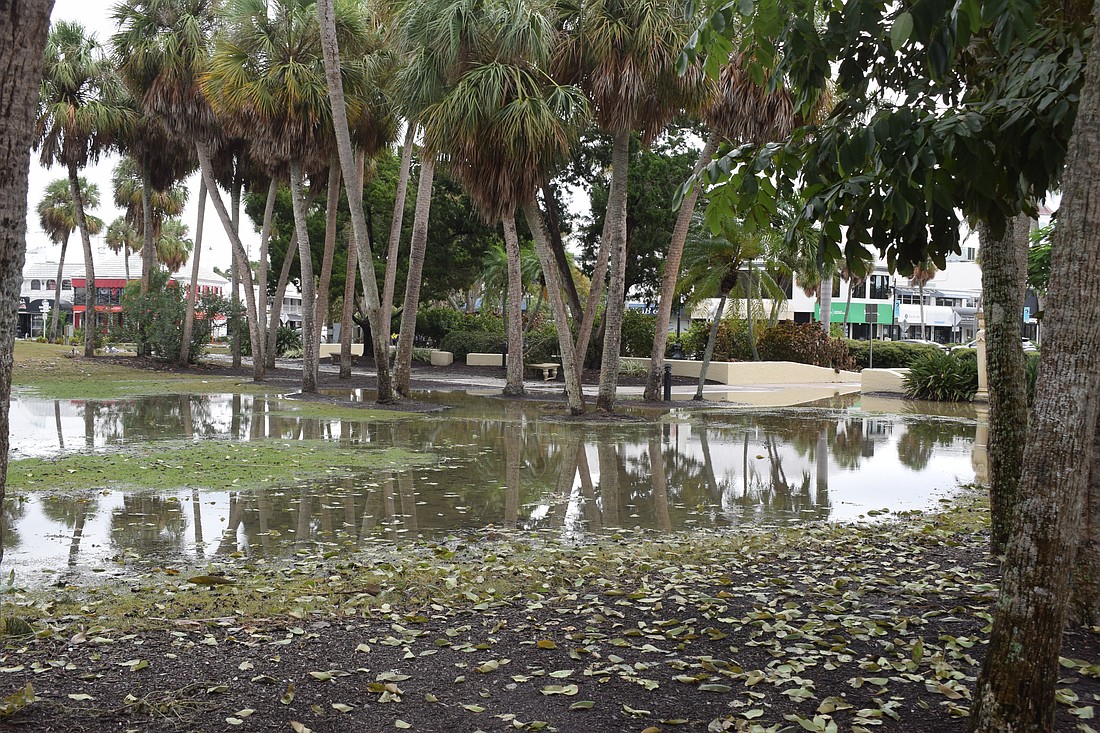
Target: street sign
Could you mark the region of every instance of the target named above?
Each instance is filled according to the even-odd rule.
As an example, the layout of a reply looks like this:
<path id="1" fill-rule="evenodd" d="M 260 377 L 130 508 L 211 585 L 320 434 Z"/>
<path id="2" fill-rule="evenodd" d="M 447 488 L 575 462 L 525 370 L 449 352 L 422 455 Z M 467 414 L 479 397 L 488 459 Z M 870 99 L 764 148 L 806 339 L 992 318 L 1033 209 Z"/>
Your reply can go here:
<path id="1" fill-rule="evenodd" d="M 962 319 L 960 314 L 956 311 L 952 311 L 952 325 L 957 331 Z M 1025 320 L 1027 310 L 1025 308 Z"/>
<path id="2" fill-rule="evenodd" d="M 1027 323 L 1030 319 L 1030 308 L 1025 306 L 1023 309 L 1023 321 Z"/>

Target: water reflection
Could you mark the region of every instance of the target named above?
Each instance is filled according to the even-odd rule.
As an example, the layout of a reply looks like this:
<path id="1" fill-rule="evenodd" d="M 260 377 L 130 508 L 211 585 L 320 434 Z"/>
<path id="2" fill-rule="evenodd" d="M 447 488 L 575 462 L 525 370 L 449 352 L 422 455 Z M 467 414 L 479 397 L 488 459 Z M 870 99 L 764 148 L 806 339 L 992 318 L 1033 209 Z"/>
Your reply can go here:
<path id="1" fill-rule="evenodd" d="M 960 481 L 971 480 L 975 421 L 957 418 L 871 414 L 856 409 L 783 409 L 674 414 L 665 420 L 614 425 L 562 423 L 543 419 L 536 405 L 448 395 L 449 410 L 429 417 L 391 422 L 297 417 L 292 403 L 272 396 L 164 396 L 130 400 L 53 402 L 21 399 L 12 402 L 12 458 L 107 449 L 165 439 L 312 440 L 398 448 L 432 455 L 435 463 L 410 470 L 369 472 L 239 490 L 189 488 L 176 491 L 106 491 L 89 495 L 50 496 L 40 491 L 9 499 L 3 510 L 7 556 L 26 582 L 67 581 L 90 569 L 125 573 L 124 565 L 187 565 L 235 554 L 265 558 L 321 548 L 356 548 L 380 541 L 396 543 L 492 526 L 551 531 L 570 536 L 636 526 L 667 532 L 693 528 L 854 519 L 873 509 L 927 509 Z"/>

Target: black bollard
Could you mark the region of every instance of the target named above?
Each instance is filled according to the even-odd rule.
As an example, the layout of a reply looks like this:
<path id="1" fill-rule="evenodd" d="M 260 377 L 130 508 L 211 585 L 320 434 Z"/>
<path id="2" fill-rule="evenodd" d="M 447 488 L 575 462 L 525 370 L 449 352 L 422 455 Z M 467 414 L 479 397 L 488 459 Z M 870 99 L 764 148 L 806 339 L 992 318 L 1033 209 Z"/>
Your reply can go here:
<path id="1" fill-rule="evenodd" d="M 672 370 L 671 365 L 664 365 L 663 386 L 663 397 L 664 401 L 671 401 L 672 375 Z"/>
<path id="2" fill-rule="evenodd" d="M 506 376 L 507 374 L 508 345 L 506 340 L 502 345 L 502 365 L 504 368 Z"/>

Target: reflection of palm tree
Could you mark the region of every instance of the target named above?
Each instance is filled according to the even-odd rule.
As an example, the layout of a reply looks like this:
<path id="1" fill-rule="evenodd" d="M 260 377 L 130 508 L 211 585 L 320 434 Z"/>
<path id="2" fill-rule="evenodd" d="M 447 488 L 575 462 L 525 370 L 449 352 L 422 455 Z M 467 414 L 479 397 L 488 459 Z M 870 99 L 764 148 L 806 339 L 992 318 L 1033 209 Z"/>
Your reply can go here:
<path id="1" fill-rule="evenodd" d="M 587 446 L 582 442 L 578 451 L 577 459 L 582 495 L 584 497 L 585 513 L 589 526 L 594 531 L 599 531 L 603 527 L 594 489 L 587 454 Z"/>
<path id="2" fill-rule="evenodd" d="M 228 520 L 227 526 L 223 531 L 221 540 L 215 554 L 222 555 L 238 551 L 237 538 L 238 531 L 243 521 L 244 509 L 242 498 L 239 492 L 231 492 L 229 497 Z"/>
<path id="3" fill-rule="evenodd" d="M 59 450 L 63 452 L 65 448 L 64 441 L 64 437 L 61 420 L 60 401 L 56 400 L 54 402 L 54 407 L 55 423 L 59 446 Z"/>
<path id="4" fill-rule="evenodd" d="M 166 556 L 178 556 L 182 550 L 185 521 L 179 503 L 160 496 L 131 494 L 123 496 L 123 505 L 113 511 L 111 519 L 111 541 L 115 546 L 138 549 L 145 555 L 162 554 Z"/>
<path id="5" fill-rule="evenodd" d="M 652 473 L 653 487 L 653 497 L 658 527 L 665 532 L 672 532 L 672 527 L 669 509 L 668 486 L 663 453 L 659 434 L 654 433 L 650 438 L 648 450 Z"/>
<path id="6" fill-rule="evenodd" d="M 847 418 L 842 422 L 843 430 L 838 430 L 832 443 L 833 449 L 833 456 L 840 467 L 851 470 L 857 469 L 861 462 L 863 447 L 863 422 L 861 418 Z"/>
<path id="7" fill-rule="evenodd" d="M 603 517 L 605 526 L 621 527 L 619 509 L 619 490 L 618 479 L 619 467 L 618 454 L 610 435 L 605 434 L 600 437 L 598 445 L 599 467 L 600 474 L 599 489 Z"/>

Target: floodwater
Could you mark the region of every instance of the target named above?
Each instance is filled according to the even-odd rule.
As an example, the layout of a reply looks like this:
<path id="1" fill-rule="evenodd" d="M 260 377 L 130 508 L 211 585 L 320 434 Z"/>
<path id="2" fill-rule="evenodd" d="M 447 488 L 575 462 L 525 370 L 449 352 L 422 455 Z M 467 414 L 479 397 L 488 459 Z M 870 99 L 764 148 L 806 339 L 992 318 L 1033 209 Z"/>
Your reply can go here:
<path id="1" fill-rule="evenodd" d="M 3 509 L 5 570 L 15 569 L 18 585 L 31 586 L 118 576 L 153 567 L 202 565 L 227 555 L 272 558 L 304 551 L 346 550 L 380 542 L 398 544 L 496 527 L 548 531 L 566 538 L 636 526 L 654 532 L 878 518 L 882 513 L 933 509 L 975 476 L 975 418 L 929 414 L 899 401 L 886 404 L 892 415 L 860 408 L 858 397 L 819 407 L 682 411 L 615 425 L 567 423 L 544 418 L 539 405 L 451 393 L 418 397 L 449 405 L 445 411 L 400 421 L 364 421 L 289 417 L 282 398 L 245 395 L 172 395 L 108 401 L 13 398 L 11 409 L 11 459 L 119 450 L 160 440 L 217 438 L 242 441 L 324 439 L 346 446 L 398 447 L 432 456 L 429 464 L 411 470 L 366 472 L 348 477 L 286 481 L 286 485 L 247 489 L 128 490 L 91 486 L 85 494 L 57 496 L 34 490 L 9 498 Z"/>

